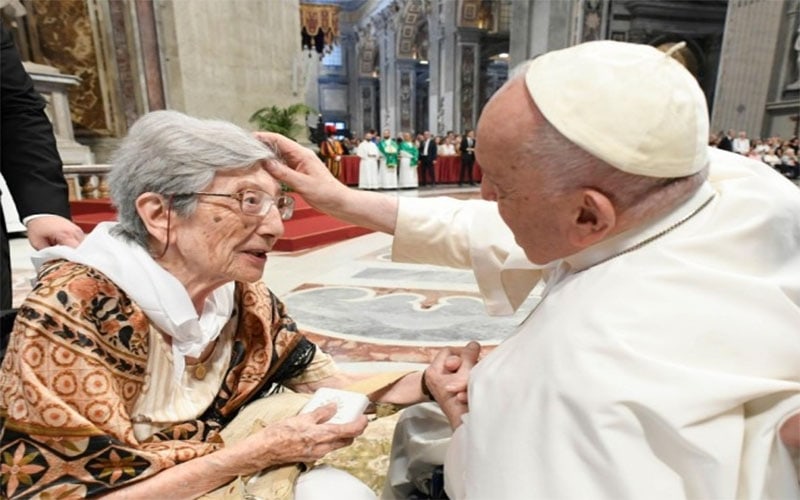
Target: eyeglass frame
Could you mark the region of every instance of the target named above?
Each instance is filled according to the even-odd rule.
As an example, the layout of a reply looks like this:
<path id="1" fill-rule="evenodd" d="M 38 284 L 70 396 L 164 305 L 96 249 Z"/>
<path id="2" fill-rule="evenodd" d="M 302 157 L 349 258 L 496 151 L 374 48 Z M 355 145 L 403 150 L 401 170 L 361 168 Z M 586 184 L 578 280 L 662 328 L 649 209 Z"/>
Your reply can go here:
<path id="1" fill-rule="evenodd" d="M 262 217 L 266 216 L 273 207 L 277 208 L 282 221 L 290 220 L 293 214 L 295 203 L 294 198 L 284 194 L 275 197 L 262 190 L 256 189 L 245 189 L 236 193 L 191 192 L 185 193 L 172 193 L 169 197 L 207 196 L 224 197 L 233 199 L 239 202 L 239 207 L 242 214 L 247 216 Z M 244 201 L 244 194 L 248 192 L 255 192 L 262 193 L 268 201 L 260 211 L 262 212 L 250 214 L 246 212 L 243 205 Z"/>

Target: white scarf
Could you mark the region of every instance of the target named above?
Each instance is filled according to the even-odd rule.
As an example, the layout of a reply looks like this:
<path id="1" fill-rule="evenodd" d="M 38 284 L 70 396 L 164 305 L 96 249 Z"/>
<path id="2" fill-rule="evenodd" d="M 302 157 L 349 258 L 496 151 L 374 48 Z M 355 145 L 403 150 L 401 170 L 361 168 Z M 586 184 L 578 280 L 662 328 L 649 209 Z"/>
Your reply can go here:
<path id="1" fill-rule="evenodd" d="M 234 305 L 234 282 L 228 283 L 214 290 L 206 299 L 202 313 L 199 317 L 185 288 L 179 280 L 153 260 L 147 251 L 139 245 L 111 235 L 109 230 L 117 223 L 103 222 L 90 233 L 77 248 L 58 246 L 43 249 L 33 255 L 32 260 L 37 270 L 47 261 L 55 259 L 64 259 L 89 266 L 103 273 L 132 299 L 155 325 L 172 338 L 172 348 L 174 372 L 177 381 L 181 380 L 185 366 L 185 356 L 199 357 L 207 346 L 216 339 L 231 316 Z"/>

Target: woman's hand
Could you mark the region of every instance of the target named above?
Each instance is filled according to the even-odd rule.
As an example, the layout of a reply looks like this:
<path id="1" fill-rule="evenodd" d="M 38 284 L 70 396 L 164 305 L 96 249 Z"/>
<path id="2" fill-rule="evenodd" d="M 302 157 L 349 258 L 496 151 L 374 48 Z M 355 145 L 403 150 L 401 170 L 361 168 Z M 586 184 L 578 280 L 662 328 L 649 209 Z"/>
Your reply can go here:
<path id="1" fill-rule="evenodd" d="M 254 473 L 267 467 L 292 463 L 316 461 L 332 451 L 352 444 L 353 440 L 364 432 L 367 424 L 367 417 L 362 415 L 355 421 L 345 424 L 336 424 L 326 423 L 336 414 L 336 405 L 332 403 L 308 413 L 287 418 L 267 425 L 260 431 L 245 439 L 235 446 L 249 451 L 243 455 L 240 465 L 243 474 Z"/>
<path id="2" fill-rule="evenodd" d="M 196 498 L 225 484 L 238 476 L 253 474 L 270 467 L 303 462 L 312 462 L 339 448 L 349 445 L 366 428 L 367 420 L 363 415 L 353 422 L 346 424 L 332 424 L 326 423 L 336 412 L 335 404 L 329 404 L 309 413 L 290 417 L 268 425 L 243 440 L 212 453 L 175 465 L 153 476 L 113 491 L 103 497 L 109 499 L 169 498 L 173 500 Z"/>

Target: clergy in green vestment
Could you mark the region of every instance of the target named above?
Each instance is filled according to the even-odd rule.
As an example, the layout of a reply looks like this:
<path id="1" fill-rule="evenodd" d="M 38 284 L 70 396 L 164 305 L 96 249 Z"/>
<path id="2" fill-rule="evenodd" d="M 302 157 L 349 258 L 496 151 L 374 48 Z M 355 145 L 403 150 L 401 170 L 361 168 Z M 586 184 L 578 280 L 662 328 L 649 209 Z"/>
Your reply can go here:
<path id="1" fill-rule="evenodd" d="M 404 136 L 404 141 L 401 143 L 399 148 L 401 153 L 407 154 L 409 159 L 409 165 L 413 168 L 417 167 L 418 161 L 418 156 L 419 152 L 417 147 L 411 139 L 410 134 L 406 133 Z"/>
<path id="2" fill-rule="evenodd" d="M 419 151 L 416 144 L 413 142 L 410 134 L 407 132 L 403 134 L 403 140 L 400 145 L 399 150 L 398 187 L 402 189 L 418 188 L 418 179 L 417 168 Z"/>
<path id="3" fill-rule="evenodd" d="M 385 160 L 384 164 L 387 168 L 392 169 L 396 168 L 398 164 L 398 156 L 399 148 L 397 143 L 391 136 L 391 132 L 387 129 L 383 131 L 383 139 L 378 143 L 378 147 Z"/>

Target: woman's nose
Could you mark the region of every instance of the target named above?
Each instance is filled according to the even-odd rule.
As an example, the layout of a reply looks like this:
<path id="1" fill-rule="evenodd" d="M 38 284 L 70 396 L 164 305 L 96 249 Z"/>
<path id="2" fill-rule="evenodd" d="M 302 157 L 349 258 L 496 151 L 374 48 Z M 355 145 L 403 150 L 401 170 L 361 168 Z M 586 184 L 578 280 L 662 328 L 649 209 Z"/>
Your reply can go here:
<path id="1" fill-rule="evenodd" d="M 262 217 L 257 230 L 260 235 L 267 236 L 274 236 L 276 239 L 281 237 L 284 233 L 285 229 L 282 218 L 277 206 L 273 205 L 267 213 Z"/>

